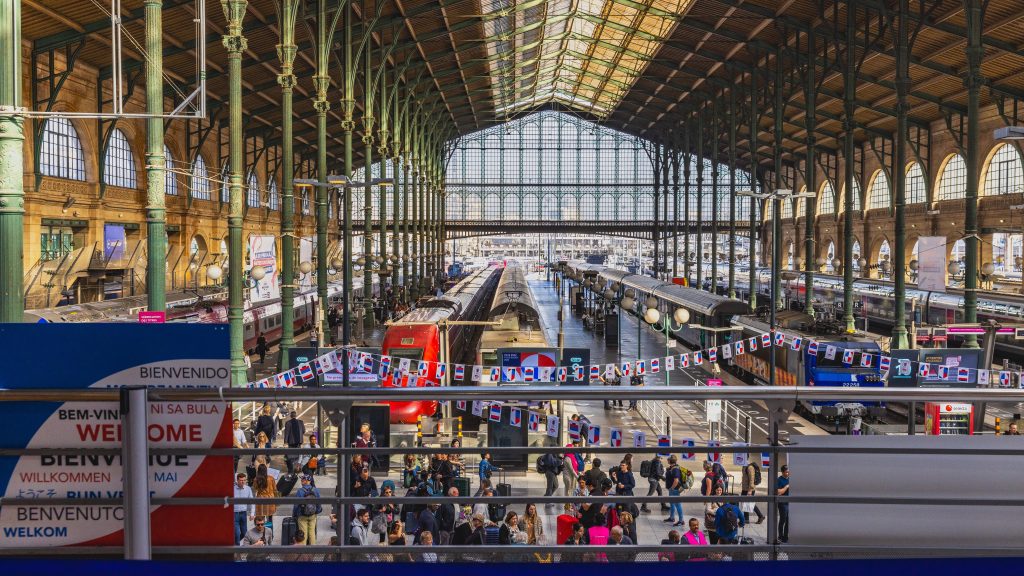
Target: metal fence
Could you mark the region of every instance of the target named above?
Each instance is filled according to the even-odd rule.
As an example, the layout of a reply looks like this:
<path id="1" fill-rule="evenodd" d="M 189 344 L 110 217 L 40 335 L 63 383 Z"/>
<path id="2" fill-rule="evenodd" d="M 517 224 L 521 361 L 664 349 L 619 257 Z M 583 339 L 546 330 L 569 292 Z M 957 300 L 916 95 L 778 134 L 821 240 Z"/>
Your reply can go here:
<path id="1" fill-rule="evenodd" d="M 920 401 L 1012 403 L 1024 401 L 1024 390 L 998 389 L 872 389 L 809 387 L 638 387 L 609 390 L 595 387 L 544 387 L 500 388 L 465 387 L 398 389 L 172 389 L 0 390 L 0 402 L 121 402 L 122 434 L 121 449 L 1 449 L 1 457 L 36 456 L 58 454 L 120 454 L 124 468 L 124 492 L 119 498 L 48 498 L 46 504 L 77 506 L 113 505 L 124 507 L 125 546 L 55 548 L 1 548 L 0 555 L 118 555 L 138 559 L 160 556 L 215 556 L 249 560 L 292 559 L 296 560 L 441 561 L 516 561 L 527 562 L 570 561 L 660 561 L 670 553 L 677 559 L 790 559 L 927 556 L 1024 556 L 1024 548 L 957 547 L 955 537 L 945 547 L 900 546 L 898 541 L 883 551 L 873 547 L 844 546 L 841 541 L 829 546 L 778 543 L 776 536 L 778 505 L 792 503 L 939 506 L 962 505 L 1012 507 L 1024 506 L 1024 500 L 1014 494 L 993 494 L 991 498 L 949 499 L 843 495 L 815 496 L 740 495 L 704 496 L 695 491 L 669 496 L 587 496 L 586 501 L 595 504 L 754 502 L 767 506 L 768 535 L 766 544 L 734 546 L 590 546 L 575 549 L 564 546 L 462 546 L 410 547 L 401 549 L 347 546 L 345 534 L 350 505 L 374 506 L 397 503 L 394 498 L 341 495 L 316 498 L 151 497 L 147 486 L 150 458 L 161 455 L 296 455 L 314 453 L 335 456 L 337 464 L 332 471 L 339 486 L 349 486 L 349 459 L 355 454 L 391 454 L 394 448 L 350 448 L 344 420 L 353 402 L 436 400 L 526 401 L 531 399 L 578 400 L 634 399 L 654 403 L 676 400 L 736 399 L 762 401 L 769 410 L 768 444 L 716 447 L 716 453 L 765 453 L 771 456 L 766 478 L 777 478 L 781 461 L 792 454 L 820 452 L 881 455 L 909 453 L 903 448 L 853 447 L 823 449 L 779 442 L 778 428 L 798 400 Z M 150 402 L 261 402 L 276 400 L 320 402 L 337 422 L 342 447 L 249 449 L 157 448 L 147 446 L 146 421 Z M 150 506 L 230 506 L 234 504 L 266 504 L 291 505 L 316 503 L 338 509 L 337 546 L 255 549 L 230 546 L 153 547 L 150 541 Z M 467 503 L 560 505 L 580 500 L 565 496 L 492 496 L 485 499 L 464 495 L 454 498 L 440 495 L 401 497 L 403 504 Z M 938 455 L 967 455 L 1024 456 L 1024 445 L 996 448 L 938 448 L 926 452 Z M 561 454 L 565 447 L 489 447 L 492 454 Z M 586 447 L 590 454 L 651 454 L 665 450 L 655 447 Z M 35 499 L 12 497 L 2 500 L 5 507 L 40 503 Z M 407 454 L 430 454 L 439 450 L 429 447 L 400 448 Z M 477 454 L 480 448 L 443 448 L 446 454 Z"/>

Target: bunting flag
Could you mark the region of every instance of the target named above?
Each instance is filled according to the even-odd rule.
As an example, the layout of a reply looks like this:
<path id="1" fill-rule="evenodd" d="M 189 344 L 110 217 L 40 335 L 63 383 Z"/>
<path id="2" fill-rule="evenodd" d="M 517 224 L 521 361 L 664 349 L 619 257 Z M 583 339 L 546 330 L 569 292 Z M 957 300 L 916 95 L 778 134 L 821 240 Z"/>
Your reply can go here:
<path id="1" fill-rule="evenodd" d="M 918 371 L 920 377 L 928 377 L 930 373 L 930 365 L 927 363 L 920 363 Z"/>
<path id="2" fill-rule="evenodd" d="M 749 462 L 748 459 L 748 454 L 744 452 L 733 452 L 733 464 L 741 468 L 747 466 Z M 731 445 L 734 447 L 742 447 L 748 445 L 743 442 L 735 442 Z"/>
<path id="3" fill-rule="evenodd" d="M 671 371 L 675 369 L 675 357 L 671 355 L 665 357 L 664 360 L 665 368 L 667 371 Z"/>
<path id="4" fill-rule="evenodd" d="M 1011 375 L 1009 371 L 999 371 L 999 382 L 1001 387 L 1011 387 Z"/>
<path id="5" fill-rule="evenodd" d="M 659 456 L 666 458 L 671 455 L 666 450 L 671 447 L 671 437 L 668 435 L 657 435 L 657 447 L 667 449 L 658 453 Z"/>
<path id="6" fill-rule="evenodd" d="M 854 353 L 853 350 L 845 350 L 843 353 L 842 362 L 848 365 L 852 365 L 854 357 Z"/>
<path id="7" fill-rule="evenodd" d="M 346 356 L 343 352 L 339 350 L 335 350 L 329 354 L 332 358 L 334 366 L 336 366 L 338 371 L 343 371 L 346 365 L 344 361 Z M 351 367 L 351 362 L 347 366 Z"/>
<path id="8" fill-rule="evenodd" d="M 560 429 L 560 420 L 558 416 L 550 415 L 547 419 L 547 435 L 554 438 L 558 436 Z"/>
<path id="9" fill-rule="evenodd" d="M 544 382 L 550 382 L 553 380 L 553 376 L 555 369 L 552 367 L 541 367 L 540 370 L 540 374 L 539 379 Z"/>
<path id="10" fill-rule="evenodd" d="M 643 431 L 633 430 L 633 446 L 636 448 L 642 448 L 646 446 L 646 435 Z"/>
<path id="11" fill-rule="evenodd" d="M 860 363 L 862 367 L 872 367 L 872 362 L 873 356 L 870 354 L 862 352 L 861 355 L 861 361 Z"/>
<path id="12" fill-rule="evenodd" d="M 646 366 L 645 362 L 641 360 L 637 360 L 634 364 L 635 369 L 635 373 L 637 376 L 641 376 L 645 374 L 646 370 Z"/>
<path id="13" fill-rule="evenodd" d="M 373 358 L 371 354 L 365 353 L 361 353 L 361 357 L 360 366 L 362 372 L 372 372 L 373 366 Z"/>
<path id="14" fill-rule="evenodd" d="M 489 377 L 490 381 L 495 383 L 500 382 L 501 378 L 501 369 L 498 367 L 491 367 Z"/>
<path id="15" fill-rule="evenodd" d="M 617 428 L 610 428 L 610 447 L 621 447 L 622 443 L 622 433 L 621 429 Z"/>
<path id="16" fill-rule="evenodd" d="M 465 412 L 467 405 L 467 401 L 463 400 L 458 400 L 460 401 L 456 401 L 456 408 L 461 411 Z"/>
<path id="17" fill-rule="evenodd" d="M 708 461 L 715 463 L 721 463 L 721 452 L 715 451 L 713 449 L 717 448 L 721 446 L 721 442 L 718 440 L 709 440 L 707 443 L 708 448 L 712 450 L 708 454 Z"/>
<path id="18" fill-rule="evenodd" d="M 707 350 L 708 354 L 708 358 L 709 362 L 717 362 L 717 347 L 712 347 Z"/>
<path id="19" fill-rule="evenodd" d="M 768 469 L 770 465 L 771 458 L 770 457 L 770 453 L 761 453 L 761 465 L 763 469 Z"/>
<path id="20" fill-rule="evenodd" d="M 480 382 L 483 378 L 483 366 L 474 365 L 472 369 L 472 374 L 471 378 L 473 382 Z"/>
<path id="21" fill-rule="evenodd" d="M 530 411 L 528 414 L 528 430 L 534 432 L 539 431 L 540 421 L 540 413 Z"/>
<path id="22" fill-rule="evenodd" d="M 456 381 L 463 381 L 465 374 L 465 366 L 461 364 L 456 364 L 454 368 L 453 374 Z"/>
<path id="23" fill-rule="evenodd" d="M 660 366 L 661 366 L 659 358 L 655 358 L 650 360 L 650 369 L 652 374 L 656 374 L 660 372 Z"/>
<path id="24" fill-rule="evenodd" d="M 778 347 L 782 346 L 785 342 L 785 334 L 781 332 L 775 332 L 774 343 L 775 346 Z"/>
<path id="25" fill-rule="evenodd" d="M 609 379 L 614 377 L 615 371 L 615 365 L 611 363 L 605 365 L 604 377 Z"/>
<path id="26" fill-rule="evenodd" d="M 575 442 L 581 440 L 580 429 L 580 425 L 578 421 L 569 421 L 568 426 L 568 435 L 571 440 Z"/>
<path id="27" fill-rule="evenodd" d="M 409 387 L 417 387 L 420 377 L 414 374 L 407 374 L 404 380 L 403 385 Z"/>
<path id="28" fill-rule="evenodd" d="M 938 379 L 945 380 L 949 379 L 949 366 L 939 366 L 937 371 Z"/>
<path id="29" fill-rule="evenodd" d="M 403 358 L 399 360 L 398 369 L 401 373 L 406 373 L 410 371 L 411 364 L 411 360 L 407 358 Z"/>
<path id="30" fill-rule="evenodd" d="M 970 380 L 969 368 L 957 368 L 957 381 L 961 383 L 966 383 Z"/>
<path id="31" fill-rule="evenodd" d="M 758 342 L 756 337 L 752 337 L 748 339 L 748 345 L 750 352 L 753 352 L 758 350 Z"/>
<path id="32" fill-rule="evenodd" d="M 591 365 L 590 368 L 590 376 L 589 374 L 590 379 L 595 380 L 600 377 L 600 365 Z"/>
<path id="33" fill-rule="evenodd" d="M 578 365 L 574 367 L 574 381 L 583 381 L 584 379 L 585 371 L 583 366 Z"/>
<path id="34" fill-rule="evenodd" d="M 701 351 L 695 351 L 697 352 L 693 352 L 693 363 L 696 367 L 697 366 L 701 365 L 703 362 L 703 356 Z"/>
<path id="35" fill-rule="evenodd" d="M 270 383 L 269 378 L 264 378 L 259 381 L 257 385 L 258 388 L 268 388 L 270 387 Z"/>
<path id="36" fill-rule="evenodd" d="M 481 401 L 473 401 L 471 413 L 476 416 L 482 417 L 483 413 L 484 403 Z"/>
<path id="37" fill-rule="evenodd" d="M 390 370 L 391 360 L 390 356 L 382 355 L 380 359 L 378 372 L 379 376 L 383 378 Z"/>
<path id="38" fill-rule="evenodd" d="M 763 333 L 761 336 L 761 346 L 764 347 L 769 347 L 771 344 L 771 334 L 769 333 Z"/>
<path id="39" fill-rule="evenodd" d="M 299 365 L 298 370 L 299 375 L 303 382 L 308 381 L 314 379 L 315 377 L 314 371 L 312 367 L 309 362 L 304 362 Z"/>
<path id="40" fill-rule="evenodd" d="M 492 403 L 489 409 L 489 421 L 499 422 L 501 421 L 502 405 L 497 403 Z"/>
<path id="41" fill-rule="evenodd" d="M 802 343 L 802 338 L 800 337 L 794 337 L 791 345 L 791 349 L 795 351 L 799 351 L 801 349 Z"/>
<path id="42" fill-rule="evenodd" d="M 808 343 L 807 354 L 811 356 L 817 356 L 818 352 L 819 345 L 817 341 L 811 340 Z"/>
<path id="43" fill-rule="evenodd" d="M 435 366 L 435 371 L 434 375 L 435 379 L 440 380 L 444 379 L 446 374 L 446 369 L 447 365 L 443 363 L 437 363 Z"/>
<path id="44" fill-rule="evenodd" d="M 825 358 L 828 360 L 835 360 L 837 350 L 835 346 L 831 345 L 826 345 Z"/>
<path id="45" fill-rule="evenodd" d="M 567 378 L 567 367 L 557 367 L 557 382 L 566 382 Z"/>
<path id="46" fill-rule="evenodd" d="M 519 372 L 518 368 L 514 367 L 509 367 L 505 369 L 505 380 L 511 382 L 515 382 L 519 380 Z"/>
<path id="47" fill-rule="evenodd" d="M 621 366 L 622 377 L 623 376 L 627 377 L 631 375 L 631 364 L 628 362 L 624 362 Z"/>
<path id="48" fill-rule="evenodd" d="M 695 447 L 695 440 L 691 438 L 684 438 L 681 442 L 681 446 L 684 448 L 691 448 L 691 449 Z M 684 460 L 691 460 L 691 461 L 695 459 L 696 453 L 692 451 L 688 452 L 683 452 L 680 457 Z"/>
<path id="49" fill-rule="evenodd" d="M 909 376 L 911 373 L 911 361 L 908 359 L 899 359 L 898 364 L 898 374 L 901 376 Z"/>
<path id="50" fill-rule="evenodd" d="M 887 356 L 880 356 L 879 363 L 879 367 L 880 371 L 885 372 L 889 372 L 891 365 L 891 358 Z"/>
<path id="51" fill-rule="evenodd" d="M 510 409 L 510 425 L 514 427 L 521 427 L 521 409 L 514 407 Z"/>
<path id="52" fill-rule="evenodd" d="M 525 382 L 533 382 L 536 378 L 536 367 L 531 366 L 527 366 L 522 368 L 523 378 Z"/>
<path id="53" fill-rule="evenodd" d="M 728 344 L 723 344 L 721 348 L 723 359 L 731 359 L 733 355 L 733 349 L 732 345 Z"/>
<path id="54" fill-rule="evenodd" d="M 275 376 L 276 387 L 281 388 L 289 388 L 295 386 L 295 379 L 294 375 L 293 370 L 288 370 Z"/>
<path id="55" fill-rule="evenodd" d="M 326 354 L 316 359 L 316 369 L 318 374 L 322 375 L 333 370 L 334 370 L 333 354 Z"/>
<path id="56" fill-rule="evenodd" d="M 681 354 L 679 357 L 680 368 L 685 368 L 689 367 L 690 363 L 688 354 Z"/>
<path id="57" fill-rule="evenodd" d="M 990 370 L 984 369 L 978 369 L 977 382 L 978 386 L 988 387 L 991 383 L 990 376 Z"/>
<path id="58" fill-rule="evenodd" d="M 429 362 L 425 361 L 420 361 L 418 365 L 418 375 L 426 377 L 429 373 Z"/>
<path id="59" fill-rule="evenodd" d="M 592 445 L 599 445 L 601 438 L 600 432 L 601 432 L 600 426 L 591 424 L 588 431 L 588 443 Z"/>
<path id="60" fill-rule="evenodd" d="M 744 345 L 744 340 L 740 339 L 739 341 L 735 342 L 734 346 L 736 356 L 745 354 Z"/>

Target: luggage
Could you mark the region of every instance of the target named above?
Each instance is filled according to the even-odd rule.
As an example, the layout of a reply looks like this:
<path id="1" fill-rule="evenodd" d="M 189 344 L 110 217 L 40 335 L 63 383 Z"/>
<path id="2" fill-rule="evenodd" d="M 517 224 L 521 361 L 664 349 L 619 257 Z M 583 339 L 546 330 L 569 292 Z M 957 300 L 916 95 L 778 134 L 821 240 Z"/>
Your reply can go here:
<path id="1" fill-rule="evenodd" d="M 488 504 L 488 512 L 489 518 L 492 522 L 499 523 L 503 521 L 506 515 L 507 507 L 505 504 Z"/>
<path id="2" fill-rule="evenodd" d="M 640 471 L 640 476 L 647 479 L 650 475 L 651 469 L 651 461 L 647 460 L 641 462 Z"/>
<path id="3" fill-rule="evenodd" d="M 736 495 L 735 488 L 735 476 L 730 474 L 726 476 L 724 489 L 724 493 L 730 495 Z"/>
<path id="4" fill-rule="evenodd" d="M 500 481 L 496 487 L 496 496 L 512 496 L 512 489 L 511 484 L 507 483 L 507 479 L 505 476 L 504 471 L 501 472 Z"/>
<path id="5" fill-rule="evenodd" d="M 451 542 L 452 545 L 464 545 L 473 531 L 471 523 L 467 522 L 455 527 Z"/>
<path id="6" fill-rule="evenodd" d="M 419 530 L 418 521 L 418 514 L 411 512 L 407 512 L 405 515 L 405 525 L 404 529 L 407 534 L 415 534 Z"/>
<path id="7" fill-rule="evenodd" d="M 459 492 L 459 496 L 464 497 L 470 496 L 471 482 L 469 477 L 456 477 L 451 480 L 453 487 L 457 488 Z"/>
<path id="8" fill-rule="evenodd" d="M 499 545 L 499 535 L 500 531 L 499 527 L 495 526 L 486 526 L 485 529 L 485 545 Z"/>
<path id="9" fill-rule="evenodd" d="M 289 546 L 293 544 L 297 530 L 298 530 L 296 518 L 291 517 L 285 517 L 282 523 L 281 530 L 280 545 L 285 546 Z"/>
<path id="10" fill-rule="evenodd" d="M 298 480 L 298 476 L 293 473 L 283 475 L 277 483 L 277 488 L 282 497 L 287 497 L 294 488 Z"/>
<path id="11" fill-rule="evenodd" d="M 561 545 L 565 543 L 572 534 L 572 527 L 577 521 L 576 517 L 566 514 L 562 514 L 557 517 L 556 522 L 556 545 Z"/>

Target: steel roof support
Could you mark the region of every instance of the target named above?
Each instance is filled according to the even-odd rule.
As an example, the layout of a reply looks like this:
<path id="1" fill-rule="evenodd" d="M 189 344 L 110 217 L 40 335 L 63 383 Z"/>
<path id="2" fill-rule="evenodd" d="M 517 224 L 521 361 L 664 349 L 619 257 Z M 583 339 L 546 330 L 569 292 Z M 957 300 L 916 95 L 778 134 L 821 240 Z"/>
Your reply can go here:
<path id="1" fill-rule="evenodd" d="M 3 108 L 0 118 L 0 323 L 22 322 L 24 305 L 23 281 L 24 271 L 24 185 L 23 181 L 24 149 L 24 118 L 16 113 L 21 104 L 22 85 L 21 30 L 21 0 L 0 0 L 0 98 L 0 104 Z M 40 157 L 37 150 L 35 156 Z"/>
<path id="2" fill-rule="evenodd" d="M 853 314 L 853 220 L 855 164 L 854 120 L 856 110 L 855 98 L 857 78 L 856 47 L 854 42 L 857 4 L 852 0 L 846 0 L 847 13 L 844 70 L 844 112 L 843 116 L 844 148 L 844 212 L 843 247 L 844 255 L 842 260 L 844 284 L 844 318 L 847 333 L 855 332 L 855 320 Z"/>
<path id="3" fill-rule="evenodd" d="M 282 68 L 276 79 L 281 88 L 282 127 L 282 195 L 280 228 L 281 232 L 281 303 L 293 303 L 295 286 L 294 251 L 295 228 L 294 223 L 294 162 L 293 105 L 296 80 L 293 67 L 297 49 L 294 32 L 299 2 L 295 0 L 281 0 L 280 5 L 274 4 L 279 9 L 280 33 L 280 44 L 276 47 Z M 278 370 L 288 369 L 288 350 L 294 346 L 294 306 L 282 305 L 281 310 L 282 331 Z M 319 68 L 313 80 L 317 93 L 317 99 L 314 104 L 318 111 L 318 168 L 320 156 L 326 154 L 326 130 L 321 141 L 319 106 L 321 91 L 325 91 L 330 79 L 322 79 Z M 325 0 L 318 0 L 318 13 L 322 17 Z M 318 25 L 323 28 L 326 18 L 319 18 Z M 320 198 L 321 186 L 313 192 Z M 322 182 L 327 179 L 324 174 L 317 179 Z M 326 124 L 326 108 L 323 112 Z M 318 49 L 318 60 L 322 50 Z"/>
<path id="4" fill-rule="evenodd" d="M 815 136 L 816 118 L 816 94 L 818 85 L 816 59 L 810 58 L 808 62 L 805 80 L 805 122 L 807 126 L 806 145 L 806 165 L 805 182 L 809 193 L 817 195 L 816 166 L 816 140 Z M 815 254 L 815 221 L 817 196 L 804 198 L 805 214 L 805 286 L 812 286 L 817 262 Z M 805 312 L 814 318 L 813 291 L 805 291 Z M 807 54 L 815 54 L 815 34 L 807 34 Z"/>
<path id="5" fill-rule="evenodd" d="M 908 35 L 909 0 L 899 0 L 894 33 L 895 46 L 897 130 L 895 136 L 895 160 L 893 169 L 894 225 L 895 237 L 892 257 L 893 261 L 894 299 L 897 304 L 894 310 L 894 322 L 891 349 L 904 349 L 909 348 L 906 323 L 905 290 L 906 275 L 905 236 L 905 196 L 907 160 L 906 155 L 907 141 L 909 133 L 908 114 L 910 109 L 908 98 L 911 81 L 909 73 L 910 55 L 910 41 Z"/>
<path id="6" fill-rule="evenodd" d="M 737 127 L 736 88 L 731 88 L 729 92 L 728 109 L 728 163 L 730 171 L 729 200 L 730 213 L 729 226 L 728 298 L 736 298 L 735 283 L 736 245 L 736 197 L 737 191 L 736 187 L 737 141 Z"/>
<path id="7" fill-rule="evenodd" d="M 145 42 L 148 59 L 145 66 L 146 112 L 152 116 L 146 119 L 146 187 L 147 253 L 146 286 L 148 310 L 162 312 L 166 309 L 166 288 L 167 248 L 165 191 L 166 185 L 166 159 L 164 155 L 164 121 L 159 115 L 163 114 L 163 62 L 161 49 L 162 37 L 162 18 L 163 0 L 145 0 Z"/>
<path id="8" fill-rule="evenodd" d="M 965 262 L 964 304 L 964 322 L 969 323 L 977 322 L 977 298 L 980 246 L 978 223 L 978 202 L 981 146 L 980 137 L 980 93 L 985 81 L 982 76 L 981 63 L 984 53 L 982 42 L 982 30 L 984 15 L 984 9 L 989 0 L 963 0 L 967 25 L 967 61 L 968 67 L 964 81 L 968 92 L 966 153 L 967 183 L 966 189 L 965 238 L 966 247 Z M 978 348 L 977 336 L 969 335 L 964 339 L 964 346 L 970 348 Z"/>

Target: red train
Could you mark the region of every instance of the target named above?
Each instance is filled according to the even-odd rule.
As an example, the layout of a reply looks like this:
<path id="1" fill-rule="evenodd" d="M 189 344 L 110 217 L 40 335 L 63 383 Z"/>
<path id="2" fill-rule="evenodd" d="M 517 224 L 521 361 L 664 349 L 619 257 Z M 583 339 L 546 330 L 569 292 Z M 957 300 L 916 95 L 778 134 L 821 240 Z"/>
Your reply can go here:
<path id="1" fill-rule="evenodd" d="M 499 266 L 492 266 L 471 274 L 442 296 L 432 299 L 406 315 L 387 329 L 382 344 L 382 353 L 392 357 L 392 368 L 403 358 L 409 359 L 414 370 L 420 361 L 439 362 L 463 362 L 468 358 L 471 363 L 477 337 L 481 330 L 481 326 L 452 325 L 446 330 L 447 346 L 442 340 L 439 325 L 440 321 L 480 321 L 487 313 L 502 270 Z M 437 411 L 437 401 L 391 402 L 391 423 L 415 423 L 419 415 L 430 416 Z M 431 374 L 426 378 L 419 378 L 416 386 L 440 386 L 440 382 Z M 383 387 L 393 387 L 397 384 L 389 376 L 383 383 Z M 442 352 L 442 347 L 447 350 L 447 355 Z"/>

